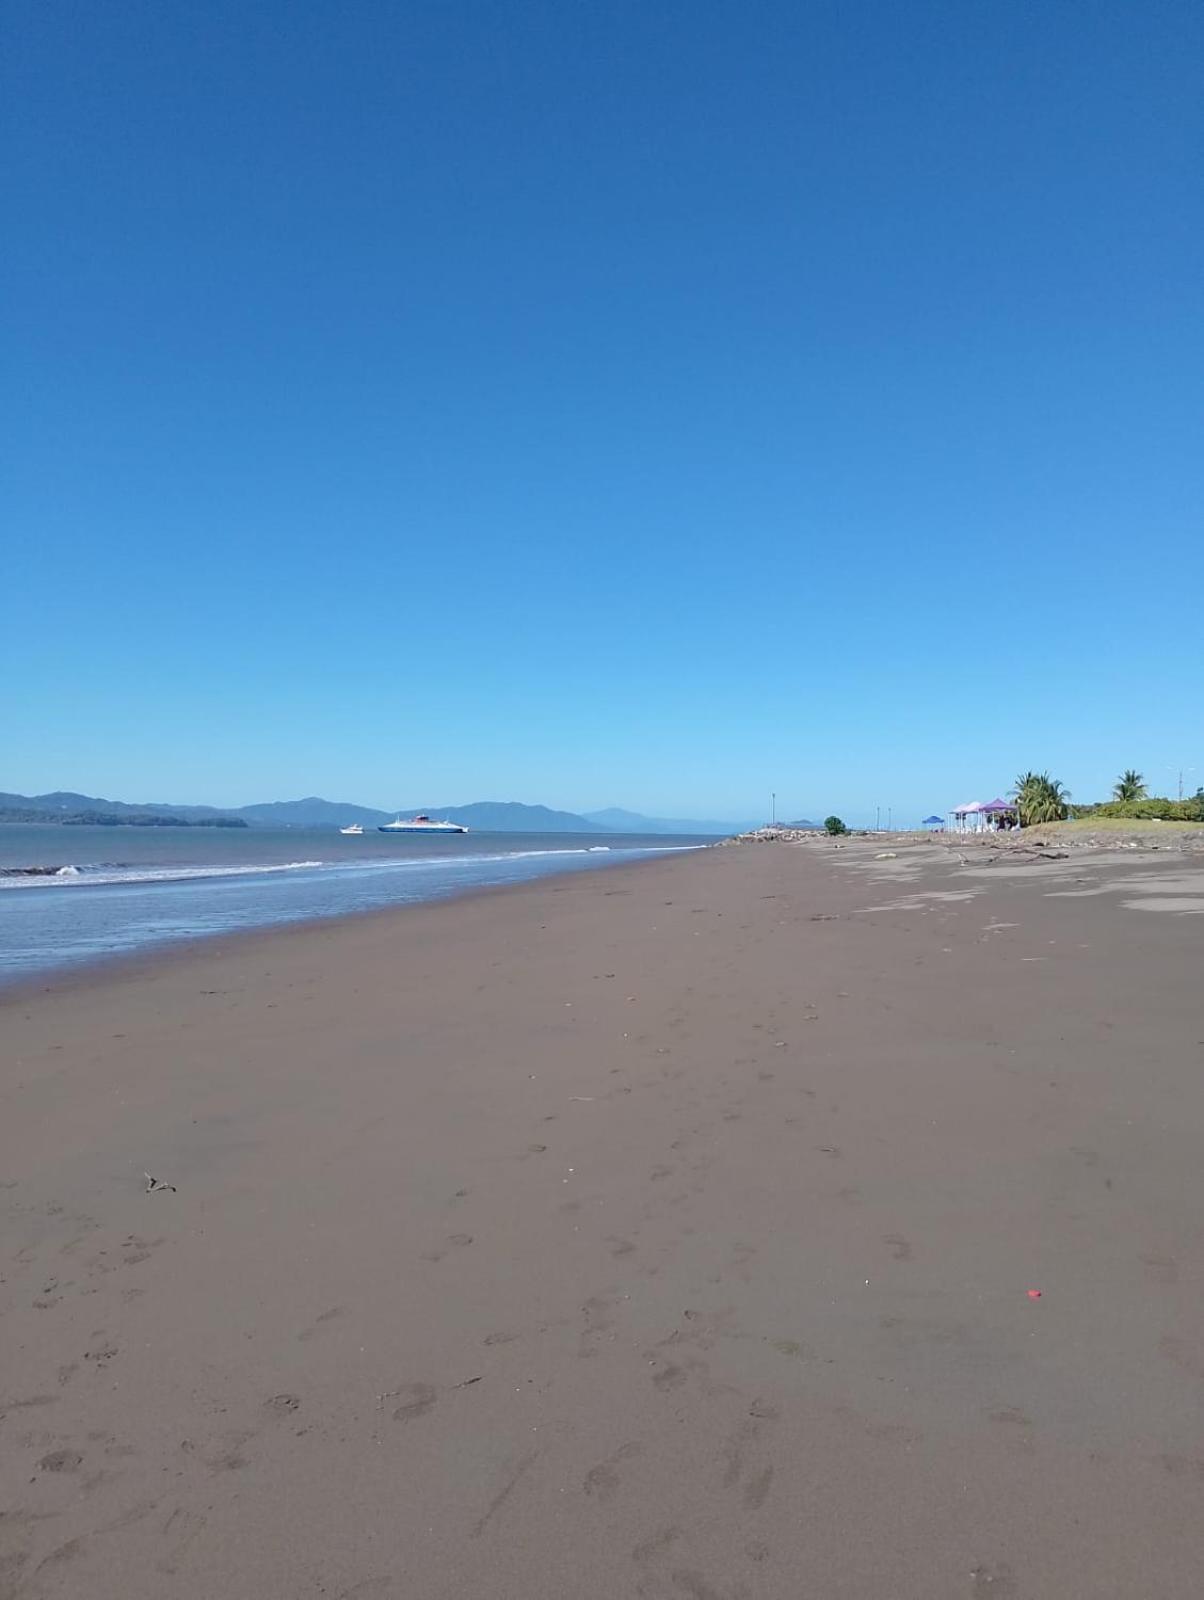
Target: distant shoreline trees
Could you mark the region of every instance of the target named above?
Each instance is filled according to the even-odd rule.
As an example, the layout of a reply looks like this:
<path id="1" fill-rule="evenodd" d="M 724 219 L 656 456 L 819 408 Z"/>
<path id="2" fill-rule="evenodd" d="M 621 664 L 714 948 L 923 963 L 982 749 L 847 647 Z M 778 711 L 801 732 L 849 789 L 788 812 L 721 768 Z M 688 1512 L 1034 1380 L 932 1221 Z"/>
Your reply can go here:
<path id="1" fill-rule="evenodd" d="M 162 813 L 117 813 L 98 811 L 83 811 L 76 813 L 55 813 L 28 808 L 0 807 L 0 823 L 31 823 L 60 826 L 156 827 L 248 828 L 247 820 L 240 818 L 220 817 L 189 819 Z"/>

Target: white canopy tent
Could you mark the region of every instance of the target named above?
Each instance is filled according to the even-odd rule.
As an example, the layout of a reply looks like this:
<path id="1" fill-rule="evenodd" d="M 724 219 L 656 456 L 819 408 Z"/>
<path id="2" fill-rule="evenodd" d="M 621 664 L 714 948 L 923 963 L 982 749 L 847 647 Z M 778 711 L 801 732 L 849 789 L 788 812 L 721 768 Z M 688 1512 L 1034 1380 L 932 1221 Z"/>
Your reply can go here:
<path id="1" fill-rule="evenodd" d="M 963 833 L 986 831 L 989 826 L 989 819 L 984 811 L 984 803 L 975 801 L 952 808 L 951 813 L 954 831 Z"/>

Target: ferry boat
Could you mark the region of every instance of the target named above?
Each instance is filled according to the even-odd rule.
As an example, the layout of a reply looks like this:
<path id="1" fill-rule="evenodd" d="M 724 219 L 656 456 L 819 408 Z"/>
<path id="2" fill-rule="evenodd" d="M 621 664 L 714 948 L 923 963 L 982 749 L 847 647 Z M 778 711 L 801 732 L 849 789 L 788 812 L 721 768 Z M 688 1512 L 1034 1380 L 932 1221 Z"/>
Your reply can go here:
<path id="1" fill-rule="evenodd" d="M 378 826 L 378 831 L 389 834 L 396 833 L 446 833 L 465 834 L 469 831 L 467 827 L 448 820 L 435 820 L 423 813 L 409 819 L 402 819 L 399 815 L 393 822 Z"/>
<path id="2" fill-rule="evenodd" d="M 357 823 L 353 823 L 339 829 L 340 834 L 347 836 L 356 836 L 363 835 L 364 831 L 363 826 Z"/>

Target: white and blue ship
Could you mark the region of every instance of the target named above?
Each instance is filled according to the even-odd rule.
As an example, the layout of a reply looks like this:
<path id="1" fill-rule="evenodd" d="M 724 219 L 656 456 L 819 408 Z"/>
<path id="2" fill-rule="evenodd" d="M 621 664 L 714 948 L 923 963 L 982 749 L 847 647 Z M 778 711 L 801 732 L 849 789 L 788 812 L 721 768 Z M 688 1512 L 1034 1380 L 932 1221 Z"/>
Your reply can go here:
<path id="1" fill-rule="evenodd" d="M 378 826 L 378 831 L 389 834 L 398 833 L 445 833 L 465 834 L 469 831 L 467 827 L 449 820 L 435 820 L 424 814 L 420 814 L 410 819 L 403 819 L 399 816 L 392 822 Z"/>

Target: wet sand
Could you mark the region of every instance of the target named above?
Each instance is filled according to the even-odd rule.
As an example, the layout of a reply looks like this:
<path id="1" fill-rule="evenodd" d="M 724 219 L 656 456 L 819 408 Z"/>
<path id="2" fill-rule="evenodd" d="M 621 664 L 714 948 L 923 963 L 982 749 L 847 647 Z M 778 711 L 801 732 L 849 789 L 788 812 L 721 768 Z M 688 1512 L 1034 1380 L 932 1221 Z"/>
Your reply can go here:
<path id="1" fill-rule="evenodd" d="M 877 861 L 873 845 L 727 848 L 320 927 L 262 935 L 1 1000 L 0 1200 L 5 1216 L 0 1313 L 0 1596 L 5 1600 L 402 1600 L 978 1600 L 1195 1600 L 1204 1585 L 1204 1006 L 1204 864 L 1138 856 L 984 866 L 923 845 Z"/>

